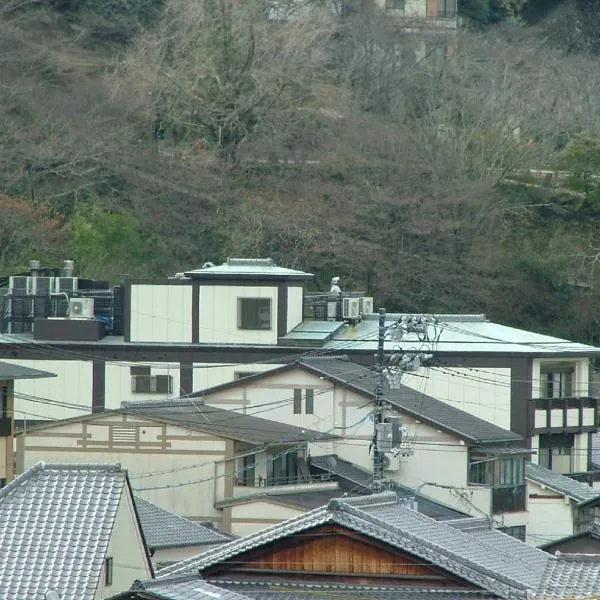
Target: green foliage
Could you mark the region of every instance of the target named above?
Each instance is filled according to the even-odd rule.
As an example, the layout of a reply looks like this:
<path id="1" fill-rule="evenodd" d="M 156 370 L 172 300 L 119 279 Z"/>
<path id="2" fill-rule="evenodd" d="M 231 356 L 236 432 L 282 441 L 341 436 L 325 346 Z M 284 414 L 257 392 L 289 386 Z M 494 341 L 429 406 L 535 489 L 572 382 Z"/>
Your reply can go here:
<path id="1" fill-rule="evenodd" d="M 119 279 L 124 273 L 140 272 L 140 265 L 143 270 L 152 271 L 153 261 L 157 260 L 160 246 L 157 241 L 144 233 L 137 219 L 131 214 L 123 211 L 115 212 L 102 209 L 98 204 L 80 203 L 76 208 L 69 222 L 74 255 L 82 275 L 97 278 L 102 277 L 114 281 Z"/>

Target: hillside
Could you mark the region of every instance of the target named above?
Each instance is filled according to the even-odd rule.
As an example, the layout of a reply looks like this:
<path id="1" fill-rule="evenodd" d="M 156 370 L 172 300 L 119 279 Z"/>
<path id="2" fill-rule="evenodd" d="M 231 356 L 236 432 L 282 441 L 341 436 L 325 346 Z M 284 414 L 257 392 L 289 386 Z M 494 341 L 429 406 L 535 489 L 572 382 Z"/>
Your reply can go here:
<path id="1" fill-rule="evenodd" d="M 220 0 L 140 0 L 130 6 L 122 1 L 69 0 L 26 3 L 11 1 L 2 10 L 0 37 L 2 80 L 0 87 L 0 193 L 4 194 L 0 209 L 0 273 L 21 269 L 32 257 L 51 262 L 74 257 L 83 274 L 117 281 L 122 275 L 166 274 L 229 256 L 273 256 L 279 263 L 314 271 L 322 289 L 333 275 L 340 275 L 345 286 L 366 289 L 390 310 L 485 312 L 496 320 L 592 342 L 597 338 L 598 185 L 593 177 L 598 149 L 598 64 L 584 52 L 566 52 L 538 32 L 541 25 L 508 24 L 461 30 L 457 39 L 436 38 L 425 45 L 371 11 L 359 11 L 340 19 L 314 6 L 298 20 L 264 20 L 265 5 L 257 0 L 240 5 Z M 558 178 L 541 177 L 529 170 L 556 169 L 570 173 Z"/>

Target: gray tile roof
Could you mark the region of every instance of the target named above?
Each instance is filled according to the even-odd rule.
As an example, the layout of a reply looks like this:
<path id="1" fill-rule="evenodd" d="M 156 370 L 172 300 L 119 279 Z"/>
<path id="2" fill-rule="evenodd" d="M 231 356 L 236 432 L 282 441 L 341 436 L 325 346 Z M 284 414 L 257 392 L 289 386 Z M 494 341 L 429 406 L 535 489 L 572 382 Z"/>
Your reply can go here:
<path id="1" fill-rule="evenodd" d="M 0 380 L 28 379 L 56 377 L 55 373 L 40 370 L 22 366 L 17 364 L 2 361 L 0 364 Z"/>
<path id="2" fill-rule="evenodd" d="M 559 554 L 555 560 L 548 562 L 545 570 L 536 596 L 537 600 L 557 600 L 561 599 L 576 600 L 587 598 L 588 600 L 597 599 L 600 588 L 600 555 Z"/>
<path id="3" fill-rule="evenodd" d="M 329 439 L 333 437 L 329 434 L 265 419 L 237 412 L 206 405 L 200 400 L 192 398 L 181 398 L 169 400 L 155 400 L 123 402 L 121 412 L 148 416 L 181 426 L 206 431 L 229 438 L 256 444 L 266 444 L 295 443 L 320 439 Z"/>
<path id="4" fill-rule="evenodd" d="M 186 519 L 137 496 L 135 502 L 145 539 L 149 549 L 161 549 L 223 543 L 231 541 L 233 537 L 217 530 Z"/>
<path id="5" fill-rule="evenodd" d="M 199 578 L 197 574 L 166 578 L 158 580 L 151 580 L 142 582 L 138 581 L 132 586 L 131 591 L 144 591 L 144 598 L 156 598 L 156 600 L 249 600 L 249 597 L 223 588 L 214 586 Z M 114 597 L 121 599 L 129 597 L 138 598 L 134 595 L 121 594 Z"/>
<path id="6" fill-rule="evenodd" d="M 159 571 L 160 576 L 204 570 L 251 550 L 293 534 L 325 524 L 336 524 L 364 534 L 440 567 L 489 592 L 508 599 L 524 599 L 533 590 L 537 589 L 546 562 L 554 558 L 550 555 L 534 548 L 528 550 L 530 559 L 535 556 L 535 568 L 505 546 L 506 536 L 494 531 L 490 532 L 489 539 L 481 540 L 467 532 L 461 531 L 403 506 L 392 491 L 382 494 L 332 500 L 328 505 L 219 547 L 215 550 L 181 562 Z"/>
<path id="7" fill-rule="evenodd" d="M 399 389 L 391 389 L 386 392 L 386 400 L 402 412 L 429 423 L 448 432 L 453 433 L 472 444 L 503 443 L 514 445 L 522 440 L 522 437 L 442 401 L 400 384 Z M 303 359 L 297 362 L 318 374 L 345 385 L 357 392 L 374 398 L 376 386 L 376 374 L 370 369 L 339 356 L 338 359 L 324 358 Z"/>
<path id="8" fill-rule="evenodd" d="M 336 476 L 342 487 L 352 495 L 371 493 L 372 473 L 346 460 L 340 458 L 336 455 L 311 456 L 311 469 L 315 468 L 332 474 Z M 434 500 L 430 499 L 411 489 L 396 482 L 389 482 L 399 499 L 406 503 L 416 502 L 416 507 L 418 511 L 437 520 L 459 519 L 468 515 Z M 310 508 L 316 508 L 320 504 L 315 504 Z M 321 505 L 326 503 L 321 501 Z"/>
<path id="9" fill-rule="evenodd" d="M 440 590 L 421 587 L 382 586 L 335 583 L 288 581 L 256 582 L 209 580 L 218 587 L 241 593 L 254 600 L 408 600 L 496 600 L 498 596 L 481 591 L 469 589 L 452 588 Z"/>
<path id="10" fill-rule="evenodd" d="M 93 600 L 120 500 L 126 484 L 126 473 L 117 465 L 71 465 L 38 463 L 0 490 L 0 597 L 10 599 L 44 600 L 45 593 L 50 590 L 56 590 L 63 600 Z"/>
<path id="11" fill-rule="evenodd" d="M 542 485 L 567 496 L 578 503 L 586 502 L 600 497 L 600 493 L 589 485 L 575 480 L 530 462 L 526 462 L 525 469 L 525 477 L 530 480 Z"/>

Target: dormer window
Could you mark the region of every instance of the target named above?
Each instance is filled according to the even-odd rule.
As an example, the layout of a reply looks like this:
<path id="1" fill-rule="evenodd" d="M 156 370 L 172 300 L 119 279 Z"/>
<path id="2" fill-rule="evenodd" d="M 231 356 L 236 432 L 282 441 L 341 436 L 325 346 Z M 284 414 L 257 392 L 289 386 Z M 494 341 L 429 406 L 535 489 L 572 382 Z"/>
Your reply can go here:
<path id="1" fill-rule="evenodd" d="M 238 329 L 247 330 L 269 330 L 272 328 L 271 307 L 271 298 L 238 298 L 237 310 L 238 314 Z"/>

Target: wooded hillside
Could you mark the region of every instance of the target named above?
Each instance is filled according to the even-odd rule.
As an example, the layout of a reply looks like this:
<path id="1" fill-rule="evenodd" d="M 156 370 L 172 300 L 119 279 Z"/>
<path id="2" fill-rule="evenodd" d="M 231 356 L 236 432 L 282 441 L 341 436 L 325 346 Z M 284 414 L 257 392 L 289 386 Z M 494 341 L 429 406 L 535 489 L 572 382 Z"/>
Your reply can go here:
<path id="1" fill-rule="evenodd" d="M 22 269 L 31 257 L 50 263 L 74 257 L 82 275 L 118 281 L 123 275 L 167 274 L 234 256 L 272 256 L 280 264 L 316 272 L 316 286 L 324 289 L 333 275 L 341 276 L 344 289 L 367 289 L 389 310 L 444 312 L 484 312 L 496 320 L 598 344 L 598 263 L 600 256 L 600 72 L 597 29 L 559 29 L 566 13 L 591 23 L 597 15 L 585 2 L 554 2 L 553 11 L 534 2 L 462 2 L 464 25 L 456 34 L 407 34 L 370 6 L 339 0 L 334 12 L 318 1 L 295 4 L 223 0 L 86 0 L 10 1 L 0 9 L 0 246 L 0 274 Z"/>

